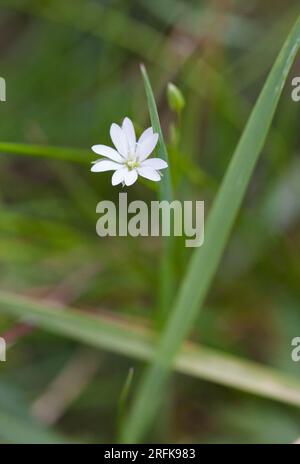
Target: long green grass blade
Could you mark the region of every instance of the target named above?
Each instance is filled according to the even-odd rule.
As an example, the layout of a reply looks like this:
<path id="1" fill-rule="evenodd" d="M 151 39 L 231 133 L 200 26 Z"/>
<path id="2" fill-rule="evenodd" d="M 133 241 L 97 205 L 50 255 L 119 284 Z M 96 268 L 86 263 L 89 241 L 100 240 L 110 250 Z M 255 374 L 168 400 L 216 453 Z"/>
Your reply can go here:
<path id="1" fill-rule="evenodd" d="M 37 157 L 53 159 L 82 163 L 89 163 L 91 160 L 91 154 L 89 151 L 81 149 L 76 149 L 60 147 L 49 146 L 39 145 L 35 145 L 16 143 L 4 142 L 0 142 L 0 153 L 4 153 L 18 155 Z"/>
<path id="2" fill-rule="evenodd" d="M 160 304 L 158 319 L 159 321 L 163 322 L 168 312 L 172 300 L 172 296 L 174 293 L 175 282 L 173 261 L 174 253 L 174 239 L 171 237 L 164 237 L 164 247 L 162 259 L 161 274 L 161 281 Z M 161 127 L 155 100 L 150 81 L 144 65 L 142 65 L 141 70 L 144 82 L 147 98 L 151 122 L 154 132 L 159 134 L 159 139 L 157 149 L 158 157 L 169 163 L 168 155 Z M 160 201 L 166 200 L 171 202 L 173 198 L 172 183 L 170 173 L 170 167 L 164 171 L 162 179 L 160 183 Z"/>
<path id="3" fill-rule="evenodd" d="M 208 220 L 205 244 L 195 252 L 192 258 L 184 280 L 178 293 L 175 304 L 166 328 L 160 339 L 154 361 L 147 371 L 137 392 L 135 401 L 123 430 L 122 441 L 129 442 L 135 442 L 142 439 L 152 422 L 157 412 L 169 374 L 180 346 L 191 328 L 210 286 L 242 201 L 256 163 L 263 146 L 275 112 L 284 84 L 300 44 L 300 17 L 288 37 L 273 67 L 255 106 L 235 152 L 218 193 Z"/>
<path id="4" fill-rule="evenodd" d="M 50 303 L 36 301 L 9 293 L 0 291 L 0 312 L 28 321 L 43 329 L 94 347 L 102 349 L 124 356 L 144 361 L 152 360 L 155 352 L 154 333 L 130 319 L 120 320 L 108 315 L 93 315 L 69 308 L 60 308 Z M 175 360 L 175 369 L 180 373 L 234 388 L 239 390 L 300 407 L 300 381 L 287 374 L 278 372 L 274 369 L 270 368 L 207 348 L 190 343 L 185 343 Z"/>
<path id="5" fill-rule="evenodd" d="M 154 96 L 149 78 L 146 70 L 144 65 L 141 65 L 141 70 L 144 82 L 147 98 L 150 115 L 151 122 L 154 132 L 159 134 L 159 140 L 157 150 L 158 157 L 163 159 L 167 162 L 169 162 L 168 155 L 161 127 L 158 113 Z M 161 193 L 160 195 L 162 200 L 172 201 L 173 195 L 172 190 L 172 186 L 170 174 L 170 169 L 167 169 L 164 173 L 163 177 L 160 183 Z"/>

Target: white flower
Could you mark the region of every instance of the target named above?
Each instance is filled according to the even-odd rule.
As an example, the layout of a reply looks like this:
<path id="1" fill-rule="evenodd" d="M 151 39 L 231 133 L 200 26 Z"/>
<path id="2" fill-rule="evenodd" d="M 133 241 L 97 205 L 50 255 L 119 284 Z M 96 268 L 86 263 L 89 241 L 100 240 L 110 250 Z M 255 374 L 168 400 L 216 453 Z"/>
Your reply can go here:
<path id="1" fill-rule="evenodd" d="M 144 131 L 137 142 L 136 135 L 132 121 L 126 117 L 123 122 L 121 127 L 115 123 L 111 124 L 110 135 L 113 143 L 116 149 L 103 145 L 96 145 L 92 147 L 93 151 L 104 158 L 94 161 L 91 170 L 93 172 L 115 171 L 112 177 L 112 185 L 117 185 L 121 183 L 124 185 L 129 186 L 135 183 L 139 175 L 147 179 L 154 181 L 159 181 L 161 177 L 160 169 L 164 169 L 169 166 L 164 160 L 157 158 L 147 159 L 154 149 L 158 141 L 158 134 L 154 133 L 152 127 L 150 127 Z"/>

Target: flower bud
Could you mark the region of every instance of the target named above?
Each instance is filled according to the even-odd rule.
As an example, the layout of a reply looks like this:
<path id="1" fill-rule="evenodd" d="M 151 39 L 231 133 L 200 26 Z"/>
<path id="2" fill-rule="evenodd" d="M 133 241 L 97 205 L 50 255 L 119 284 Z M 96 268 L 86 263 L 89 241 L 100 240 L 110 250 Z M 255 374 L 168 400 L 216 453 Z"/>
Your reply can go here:
<path id="1" fill-rule="evenodd" d="M 171 110 L 179 114 L 180 114 L 185 105 L 185 100 L 181 91 L 174 84 L 170 82 L 169 84 L 168 82 L 167 93 L 168 103 Z"/>

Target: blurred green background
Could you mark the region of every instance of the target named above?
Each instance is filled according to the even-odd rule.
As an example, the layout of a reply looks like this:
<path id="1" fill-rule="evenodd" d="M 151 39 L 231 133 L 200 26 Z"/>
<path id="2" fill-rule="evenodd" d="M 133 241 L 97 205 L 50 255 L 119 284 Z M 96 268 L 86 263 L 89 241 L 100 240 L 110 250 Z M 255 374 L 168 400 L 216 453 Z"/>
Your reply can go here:
<path id="1" fill-rule="evenodd" d="M 96 175 L 89 172 L 89 163 L 96 157 L 88 150 L 95 143 L 109 144 L 109 125 L 131 116 L 139 132 L 150 124 L 139 66 L 141 62 L 146 64 L 155 92 L 164 134 L 168 144 L 177 198 L 205 200 L 208 209 L 214 197 L 250 112 L 279 49 L 299 12 L 298 0 L 239 1 L 229 0 L 200 1 L 194 0 L 64 0 L 34 1 L 0 0 L 0 74 L 7 81 L 7 103 L 0 103 L 0 289 L 81 309 L 114 320 L 149 326 L 155 325 L 159 276 L 157 269 L 161 254 L 160 240 L 122 238 L 100 239 L 95 232 L 97 202 L 117 196 L 118 190 L 111 187 L 110 173 Z M 300 376 L 300 365 L 291 361 L 291 338 L 300 335 L 300 206 L 299 113 L 297 104 L 292 101 L 289 79 L 263 153 L 205 307 L 193 329 L 192 341 Z M 130 369 L 135 368 L 126 403 L 130 402 L 144 365 L 132 358 L 86 347 L 76 341 L 38 329 L 29 331 L 14 318 L 0 314 L 0 334 L 11 342 L 6 363 L 0 363 L 0 442 L 69 441 L 95 443 L 115 442 L 120 420 L 120 400 Z M 291 442 L 300 436 L 300 409 L 175 373 L 160 417 L 147 439 L 158 442 L 233 443 Z M 74 148 L 73 161 L 68 161 L 64 150 L 56 154 L 50 150 L 47 156 L 24 156 L 19 148 L 6 151 L 4 142 Z M 181 88 L 187 104 L 179 118 L 168 107 L 165 88 L 170 80 Z M 155 190 L 140 182 L 128 191 L 130 198 L 155 199 Z M 181 246 L 177 256 L 176 277 L 179 283 L 191 251 Z M 300 60 L 293 67 L 292 76 L 300 75 Z"/>

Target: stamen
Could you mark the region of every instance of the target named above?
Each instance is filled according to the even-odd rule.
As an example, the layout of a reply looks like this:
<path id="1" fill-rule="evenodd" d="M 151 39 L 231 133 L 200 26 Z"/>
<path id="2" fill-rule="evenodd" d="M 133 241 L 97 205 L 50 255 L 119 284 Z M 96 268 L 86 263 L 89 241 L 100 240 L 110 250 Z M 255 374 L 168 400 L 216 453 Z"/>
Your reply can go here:
<path id="1" fill-rule="evenodd" d="M 130 171 L 131 170 L 132 170 L 138 167 L 139 167 L 140 163 L 138 162 L 134 159 L 129 159 L 126 161 L 126 165 Z"/>

